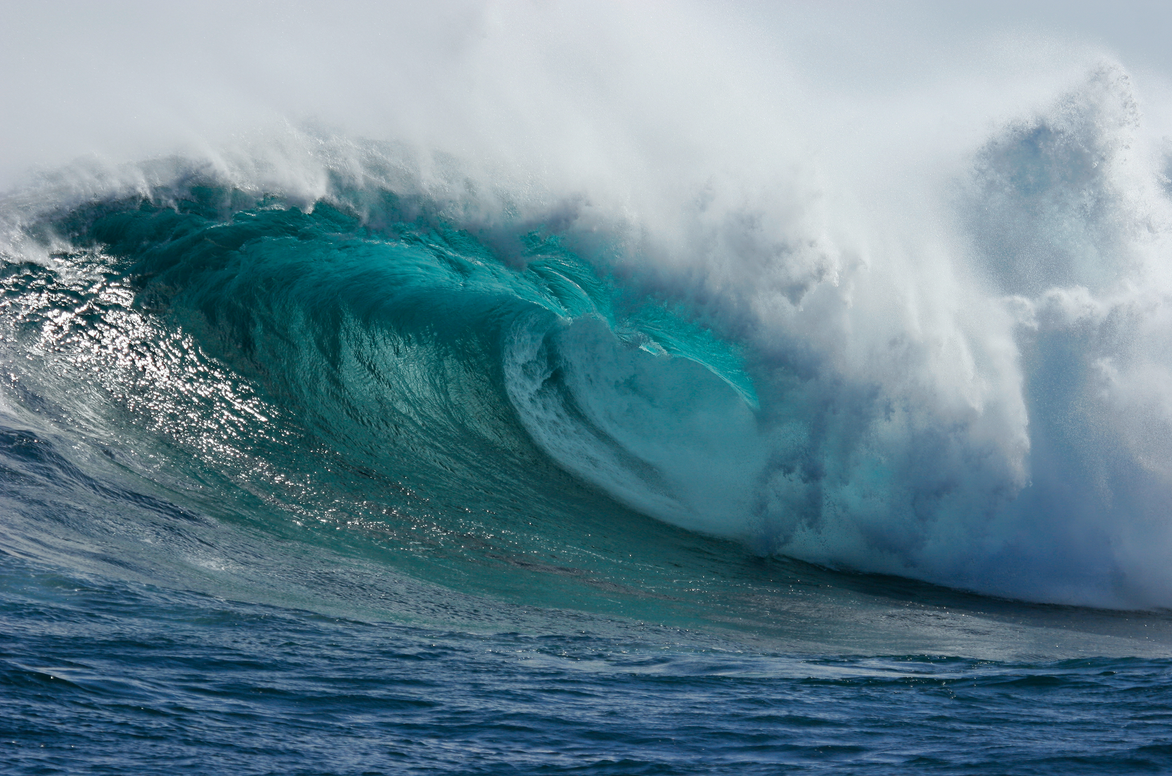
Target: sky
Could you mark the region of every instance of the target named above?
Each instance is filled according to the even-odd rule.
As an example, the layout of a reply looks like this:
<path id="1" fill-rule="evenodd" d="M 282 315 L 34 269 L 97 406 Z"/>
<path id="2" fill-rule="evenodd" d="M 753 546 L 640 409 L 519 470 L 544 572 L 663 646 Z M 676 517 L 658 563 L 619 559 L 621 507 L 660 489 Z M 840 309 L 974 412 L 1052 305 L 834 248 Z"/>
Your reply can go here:
<path id="1" fill-rule="evenodd" d="M 542 125 L 598 126 L 627 120 L 610 114 L 609 100 L 645 101 L 662 86 L 684 100 L 694 81 L 702 95 L 752 82 L 752 92 L 767 93 L 776 78 L 819 110 L 822 103 L 904 99 L 921 111 L 941 92 L 988 92 L 1043 73 L 1048 79 L 1101 53 L 1119 60 L 1154 94 L 1167 91 L 1172 55 L 1163 38 L 1172 27 L 1172 6 L 1162 3 L 982 2 L 978 3 L 896 2 L 617 3 L 479 2 L 452 0 L 436 4 L 354 2 L 338 4 L 255 2 L 168 4 L 130 0 L 99 3 L 53 0 L 35 3 L 0 0 L 0 104 L 6 106 L 0 132 L 0 190 L 10 189 L 34 169 L 52 169 L 80 157 L 118 162 L 212 145 L 284 122 L 317 122 L 357 135 L 442 144 L 457 152 L 482 153 L 481 145 L 502 145 L 511 125 L 539 133 Z M 578 92 L 589 97 L 582 115 L 565 107 Z M 941 122 L 952 109 L 943 98 L 932 121 Z M 670 124 L 646 131 L 667 135 Z"/>

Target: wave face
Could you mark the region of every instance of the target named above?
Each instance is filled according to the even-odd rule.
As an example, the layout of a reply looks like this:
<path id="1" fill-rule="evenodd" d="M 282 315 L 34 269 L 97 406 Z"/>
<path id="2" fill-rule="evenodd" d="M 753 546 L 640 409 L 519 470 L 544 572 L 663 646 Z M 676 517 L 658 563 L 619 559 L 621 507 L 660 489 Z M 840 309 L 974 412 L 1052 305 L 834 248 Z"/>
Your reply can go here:
<path id="1" fill-rule="evenodd" d="M 955 62 L 941 86 L 867 103 L 836 69 L 777 54 L 743 26 L 726 46 L 707 33 L 710 17 L 694 8 L 654 17 L 660 37 L 649 37 L 645 11 L 615 9 L 607 20 L 569 11 L 452 5 L 431 21 L 405 15 L 378 63 L 430 73 L 420 84 L 398 84 L 396 110 L 360 98 L 365 81 L 307 75 L 299 97 L 264 92 L 274 113 L 209 111 L 199 142 L 170 144 L 171 155 L 124 163 L 94 159 L 46 167 L 3 198 L 4 408 L 16 450 L 47 448 L 76 483 L 116 481 L 182 512 L 341 546 L 395 548 L 394 567 L 435 582 L 451 573 L 496 592 L 512 590 L 514 578 L 574 557 L 618 586 L 657 586 L 619 559 L 636 552 L 667 578 L 665 558 L 694 542 L 851 573 L 876 573 L 1028 601 L 1142 609 L 1172 606 L 1172 396 L 1169 392 L 1170 196 L 1168 154 L 1130 73 L 1112 60 L 1038 46 L 1023 77 L 1020 57 L 983 49 L 980 79 Z M 339 108 L 341 128 L 286 122 L 306 101 Z M 168 135 L 161 111 L 126 136 L 150 149 Z M 14 552 L 73 552 L 31 527 Z M 632 531 L 607 549 L 584 549 L 599 523 Z M 918 126 L 928 104 L 952 111 L 948 133 Z M 527 47 L 510 45 L 512 31 L 549 30 Z M 565 574 L 560 595 L 598 597 Z M 18 493 L 17 514 L 56 498 Z M 206 104 L 159 101 L 178 115 Z M 230 136 L 234 114 L 250 128 Z"/>
<path id="2" fill-rule="evenodd" d="M 787 556 L 843 570 L 887 573 L 1016 599 L 1155 608 L 1172 602 L 1167 505 L 1172 497 L 1167 248 L 1170 204 L 1159 169 L 1131 150 L 1139 119 L 1128 76 L 1106 66 L 1046 111 L 1008 125 L 972 151 L 967 172 L 954 181 L 948 237 L 898 244 L 810 207 L 770 212 L 777 192 L 729 204 L 729 183 L 709 182 L 679 220 L 641 222 L 578 197 L 470 184 L 458 158 L 420 157 L 399 146 L 293 133 L 281 142 L 312 157 L 314 188 L 275 181 L 253 157 L 219 166 L 184 157 L 46 181 L 7 200 L 4 294 L 8 413 L 53 417 L 53 431 L 153 480 L 221 478 L 276 510 L 280 525 L 349 526 L 405 548 L 456 531 L 469 514 L 496 515 L 518 558 L 588 529 L 591 512 L 630 510 L 691 531 L 736 541 L 762 555 Z"/>

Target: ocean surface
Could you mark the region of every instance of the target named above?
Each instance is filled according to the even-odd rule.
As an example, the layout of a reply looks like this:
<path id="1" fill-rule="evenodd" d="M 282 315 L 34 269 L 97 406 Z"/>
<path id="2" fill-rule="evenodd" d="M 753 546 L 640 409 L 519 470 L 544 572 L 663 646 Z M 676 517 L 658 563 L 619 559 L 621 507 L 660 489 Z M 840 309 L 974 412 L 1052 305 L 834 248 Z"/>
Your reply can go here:
<path id="1" fill-rule="evenodd" d="M 0 194 L 0 770 L 7 774 L 1110 774 L 1172 772 L 1172 157 L 1158 121 L 1160 94 L 1110 58 L 1078 59 L 1019 92 L 973 89 L 983 107 L 908 139 L 908 104 L 816 103 L 848 129 L 827 134 L 790 116 L 811 93 L 792 85 L 772 102 L 725 88 L 739 61 L 653 105 L 675 128 L 631 121 L 651 93 L 626 64 L 576 71 L 572 54 L 551 45 L 549 100 L 590 92 L 623 107 L 587 120 L 552 101 L 541 121 L 505 130 L 477 112 L 467 143 L 428 143 L 310 122 L 281 122 L 201 146 L 39 165 Z M 736 123 L 671 111 L 699 96 L 748 106 Z M 494 76 L 520 90 L 530 69 L 513 64 Z M 581 134 L 564 139 L 567 115 Z"/>

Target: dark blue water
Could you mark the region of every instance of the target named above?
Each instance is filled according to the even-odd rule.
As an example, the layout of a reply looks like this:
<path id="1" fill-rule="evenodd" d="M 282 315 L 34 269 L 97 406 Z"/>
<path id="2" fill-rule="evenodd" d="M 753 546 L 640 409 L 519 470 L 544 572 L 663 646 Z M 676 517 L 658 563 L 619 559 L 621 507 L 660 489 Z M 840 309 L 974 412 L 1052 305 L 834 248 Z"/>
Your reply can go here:
<path id="1" fill-rule="evenodd" d="M 963 206 L 981 303 L 937 298 L 963 326 L 938 338 L 891 303 L 893 277 L 942 294 L 924 275 L 815 276 L 768 285 L 772 308 L 712 266 L 710 275 L 671 262 L 621 224 L 586 223 L 505 203 L 489 217 L 476 197 L 429 194 L 374 147 L 362 181 L 336 170 L 318 197 L 242 183 L 190 160 L 158 160 L 135 168 L 151 184 L 86 187 L 51 179 L 4 199 L 0 307 L 0 766 L 8 774 L 717 773 L 1172 773 L 1172 620 L 1167 607 L 1167 513 L 1159 386 L 1161 298 L 1133 297 L 1135 261 L 1087 265 L 1088 248 L 1032 229 L 1072 212 L 1099 251 L 1118 221 L 1062 199 L 1070 191 L 1114 191 L 1068 128 L 1013 128 L 977 153 Z M 988 328 L 965 329 L 975 310 L 990 313 Z M 798 261 L 788 246 L 769 261 Z"/>
<path id="2" fill-rule="evenodd" d="M 924 655 L 844 656 L 789 655 L 650 623 L 599 623 L 584 615 L 550 614 L 531 632 L 467 632 L 358 621 L 134 585 L 73 579 L 9 560 L 4 572 L 3 731 L 5 769 L 14 773 L 348 773 L 804 773 L 1160 773 L 1172 768 L 1172 691 L 1168 659 L 1092 658 L 1069 660 L 997 661 Z"/>

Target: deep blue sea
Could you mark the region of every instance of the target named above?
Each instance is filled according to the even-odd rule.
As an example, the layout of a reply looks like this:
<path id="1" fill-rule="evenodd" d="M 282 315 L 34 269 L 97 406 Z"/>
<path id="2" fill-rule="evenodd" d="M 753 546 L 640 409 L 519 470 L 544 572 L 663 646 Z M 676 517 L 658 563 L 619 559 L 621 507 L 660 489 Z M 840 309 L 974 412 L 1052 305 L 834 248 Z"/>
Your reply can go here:
<path id="1" fill-rule="evenodd" d="M 842 132 L 786 124 L 811 91 L 758 99 L 755 82 L 694 79 L 682 90 L 648 91 L 635 73 L 652 66 L 618 42 L 581 72 L 550 53 L 548 103 L 506 131 L 469 107 L 466 145 L 440 142 L 456 120 L 435 97 L 435 146 L 317 124 L 286 123 L 203 147 L 38 167 L 0 194 L 0 772 L 7 774 L 1085 774 L 1172 773 L 1172 159 L 1130 71 L 1110 60 L 1070 69 L 1028 94 L 971 90 L 999 107 L 974 118 L 957 109 L 914 143 L 901 128 L 914 100 L 816 102 L 825 125 L 841 111 Z M 479 52 L 505 104 L 542 79 L 497 51 L 489 22 Z M 690 107 L 695 95 L 744 107 L 736 123 Z M 585 121 L 566 104 L 614 107 Z"/>

